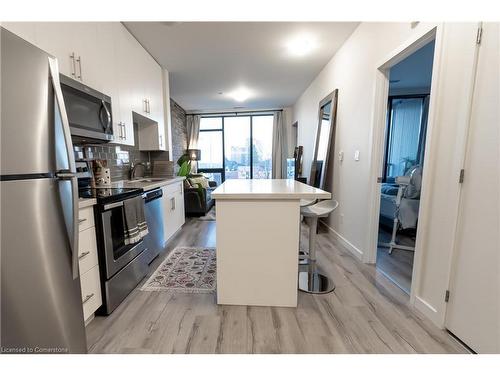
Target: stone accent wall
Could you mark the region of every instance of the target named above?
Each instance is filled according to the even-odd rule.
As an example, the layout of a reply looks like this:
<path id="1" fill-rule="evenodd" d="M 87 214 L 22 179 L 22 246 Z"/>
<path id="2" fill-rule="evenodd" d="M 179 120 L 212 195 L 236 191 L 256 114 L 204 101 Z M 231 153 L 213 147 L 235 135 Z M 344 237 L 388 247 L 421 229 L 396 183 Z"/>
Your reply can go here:
<path id="1" fill-rule="evenodd" d="M 175 172 L 177 173 L 178 168 L 177 164 L 177 160 L 184 154 L 187 148 L 188 136 L 187 136 L 186 113 L 184 109 L 177 103 L 172 99 L 170 99 L 171 107 L 171 115 L 172 149 L 172 160 L 175 164 Z"/>

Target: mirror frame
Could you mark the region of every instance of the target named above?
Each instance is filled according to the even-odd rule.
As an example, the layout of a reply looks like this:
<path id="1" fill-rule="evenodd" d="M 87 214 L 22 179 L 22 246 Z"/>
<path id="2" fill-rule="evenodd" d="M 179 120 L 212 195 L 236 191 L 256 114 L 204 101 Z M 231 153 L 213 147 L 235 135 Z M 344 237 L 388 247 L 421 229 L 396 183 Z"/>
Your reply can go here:
<path id="1" fill-rule="evenodd" d="M 322 120 L 321 115 L 322 108 L 331 101 L 331 106 L 330 117 L 331 121 L 330 132 L 328 139 L 326 156 L 323 165 L 324 172 L 320 179 L 320 183 L 318 187 L 323 190 L 325 189 L 328 164 L 331 153 L 332 144 L 335 145 L 336 122 L 337 112 L 338 90 L 337 88 L 319 102 L 318 117 L 318 125 L 316 131 L 316 138 L 310 173 L 309 183 L 312 187 L 316 178 L 317 170 L 317 163 L 318 147 L 320 139 L 321 123 Z"/>

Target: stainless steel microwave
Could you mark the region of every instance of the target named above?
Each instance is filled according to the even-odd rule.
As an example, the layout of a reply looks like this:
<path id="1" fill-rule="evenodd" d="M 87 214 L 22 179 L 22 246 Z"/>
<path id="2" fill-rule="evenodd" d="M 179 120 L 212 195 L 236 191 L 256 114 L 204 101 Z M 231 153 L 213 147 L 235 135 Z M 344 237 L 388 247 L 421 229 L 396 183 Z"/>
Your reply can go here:
<path id="1" fill-rule="evenodd" d="M 78 144 L 85 143 L 99 143 L 114 141 L 112 122 L 111 98 L 104 94 L 87 86 L 80 82 L 60 74 L 60 81 L 64 99 L 65 106 L 69 122 L 71 134 L 74 143 Z"/>

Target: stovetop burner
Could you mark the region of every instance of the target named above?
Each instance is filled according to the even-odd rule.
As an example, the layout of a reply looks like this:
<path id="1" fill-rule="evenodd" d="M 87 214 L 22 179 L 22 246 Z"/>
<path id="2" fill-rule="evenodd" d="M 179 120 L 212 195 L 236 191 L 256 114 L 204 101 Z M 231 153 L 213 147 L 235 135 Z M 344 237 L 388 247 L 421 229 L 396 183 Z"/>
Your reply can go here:
<path id="1" fill-rule="evenodd" d="M 79 190 L 79 198 L 95 198 L 101 204 L 113 202 L 126 199 L 135 196 L 142 194 L 143 190 L 139 188 L 84 188 Z"/>

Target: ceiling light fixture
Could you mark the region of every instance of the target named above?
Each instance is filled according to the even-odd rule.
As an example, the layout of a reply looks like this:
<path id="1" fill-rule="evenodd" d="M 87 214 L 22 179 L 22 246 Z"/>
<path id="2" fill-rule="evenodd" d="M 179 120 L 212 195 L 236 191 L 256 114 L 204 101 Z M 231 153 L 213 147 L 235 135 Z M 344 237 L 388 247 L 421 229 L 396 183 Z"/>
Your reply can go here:
<path id="1" fill-rule="evenodd" d="M 313 51 L 318 47 L 318 43 L 317 39 L 313 36 L 309 34 L 300 34 L 291 39 L 286 43 L 286 47 L 290 55 L 298 57 L 301 57 L 311 53 Z"/>
<path id="2" fill-rule="evenodd" d="M 228 96 L 229 96 L 235 100 L 235 101 L 242 102 L 246 100 L 250 97 L 252 96 L 252 92 L 246 88 L 245 87 L 241 87 L 229 93 Z"/>

